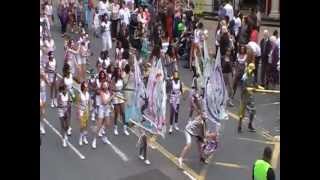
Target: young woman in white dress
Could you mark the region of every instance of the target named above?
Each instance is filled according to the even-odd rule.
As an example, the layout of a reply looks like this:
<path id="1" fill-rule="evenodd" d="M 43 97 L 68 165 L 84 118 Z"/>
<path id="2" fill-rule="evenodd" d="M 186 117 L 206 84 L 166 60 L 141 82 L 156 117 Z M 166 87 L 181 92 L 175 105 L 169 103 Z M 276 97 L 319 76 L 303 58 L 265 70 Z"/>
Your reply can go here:
<path id="1" fill-rule="evenodd" d="M 111 30 L 111 23 L 108 19 L 107 16 L 103 16 L 101 22 L 100 26 L 101 30 L 102 38 L 102 51 L 108 50 L 112 49 L 112 45 Z"/>

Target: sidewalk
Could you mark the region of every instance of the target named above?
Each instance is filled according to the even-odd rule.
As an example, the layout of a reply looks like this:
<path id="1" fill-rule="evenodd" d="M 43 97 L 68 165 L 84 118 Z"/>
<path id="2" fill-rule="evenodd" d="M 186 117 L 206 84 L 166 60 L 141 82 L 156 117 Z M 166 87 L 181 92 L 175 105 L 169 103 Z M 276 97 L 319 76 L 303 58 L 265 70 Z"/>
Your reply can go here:
<path id="1" fill-rule="evenodd" d="M 270 17 L 265 16 L 261 18 L 263 19 L 262 20 L 261 25 L 266 26 L 276 27 L 280 27 L 280 19 L 274 19 Z M 203 14 L 203 18 L 208 20 L 212 20 L 217 21 L 218 19 L 217 13 L 213 12 L 215 13 L 204 12 Z"/>

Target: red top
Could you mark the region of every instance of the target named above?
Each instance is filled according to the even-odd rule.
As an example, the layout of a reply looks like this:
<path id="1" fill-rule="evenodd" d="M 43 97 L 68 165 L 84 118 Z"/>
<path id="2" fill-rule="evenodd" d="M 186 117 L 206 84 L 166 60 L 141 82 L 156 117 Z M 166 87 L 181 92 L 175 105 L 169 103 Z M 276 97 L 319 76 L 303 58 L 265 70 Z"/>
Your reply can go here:
<path id="1" fill-rule="evenodd" d="M 254 42 L 258 43 L 258 34 L 257 30 L 252 30 L 250 37 L 250 41 L 254 41 Z"/>

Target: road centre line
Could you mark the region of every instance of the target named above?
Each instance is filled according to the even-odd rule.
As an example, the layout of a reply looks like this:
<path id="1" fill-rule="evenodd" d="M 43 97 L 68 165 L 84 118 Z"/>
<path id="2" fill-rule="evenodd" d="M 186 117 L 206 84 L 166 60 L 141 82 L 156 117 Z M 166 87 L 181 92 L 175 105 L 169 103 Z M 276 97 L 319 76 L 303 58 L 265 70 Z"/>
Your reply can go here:
<path id="1" fill-rule="evenodd" d="M 67 140 L 68 147 L 70 147 L 80 158 L 81 159 L 85 159 L 86 157 L 77 149 L 68 141 Z M 43 119 L 44 122 L 58 135 L 61 139 L 63 138 L 59 131 L 52 126 L 46 119 Z"/>
<path id="2" fill-rule="evenodd" d="M 152 141 L 150 137 L 149 140 L 149 142 L 153 144 L 158 151 L 162 154 L 174 164 L 178 167 L 179 167 L 178 160 L 177 162 L 177 157 L 176 157 L 168 151 L 165 148 L 155 141 Z M 189 177 L 189 178 L 193 180 L 193 179 L 197 180 L 199 179 L 199 175 L 185 164 L 183 169 L 184 169 L 183 173 Z M 135 127 L 131 127 L 133 128 L 129 128 L 131 132 L 137 136 L 138 138 L 140 135 L 140 134 Z"/>
<path id="3" fill-rule="evenodd" d="M 259 140 L 248 138 L 238 137 L 235 139 L 241 140 L 255 142 L 257 143 L 268 144 L 274 145 L 275 143 L 274 142 L 266 141 Z"/>

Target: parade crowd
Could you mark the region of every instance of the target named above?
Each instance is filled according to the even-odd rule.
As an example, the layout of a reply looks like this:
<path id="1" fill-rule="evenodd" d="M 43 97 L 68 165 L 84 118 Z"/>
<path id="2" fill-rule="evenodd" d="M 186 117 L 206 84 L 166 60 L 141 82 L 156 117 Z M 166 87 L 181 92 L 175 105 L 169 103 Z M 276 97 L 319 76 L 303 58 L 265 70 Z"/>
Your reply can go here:
<path id="1" fill-rule="evenodd" d="M 134 97 L 137 79 L 136 71 L 141 68 L 141 79 L 146 89 L 152 89 L 158 100 L 168 102 L 170 118 L 166 120 L 165 112 L 159 112 L 156 128 L 163 130 L 169 124 L 168 137 L 175 131 L 179 132 L 179 112 L 180 100 L 188 92 L 190 112 L 187 125 L 183 129 L 186 139 L 186 145 L 182 150 L 179 160 L 180 166 L 193 140 L 197 142 L 199 150 L 200 161 L 206 163 L 205 155 L 217 147 L 218 133 L 209 130 L 206 125 L 206 119 L 207 115 L 202 108 L 202 99 L 204 98 L 205 84 L 201 79 L 206 68 L 204 62 L 206 52 L 213 65 L 220 53 L 223 78 L 228 94 L 227 106 L 234 106 L 233 102 L 237 91 L 240 91 L 240 117 L 238 132 L 242 132 L 242 121 L 246 111 L 250 112 L 248 129 L 254 133 L 255 129 L 252 123 L 255 115 L 254 99 L 249 88 L 261 86 L 265 89 L 275 89 L 280 80 L 280 39 L 278 31 L 271 32 L 261 28 L 261 19 L 255 9 L 251 9 L 250 14 L 246 15 L 234 10 L 231 4 L 226 0 L 219 10 L 219 21 L 216 31 L 206 30 L 199 14 L 194 14 L 195 4 L 192 0 L 104 0 L 97 1 L 89 0 L 60 0 L 54 6 L 52 1 L 45 0 L 41 2 L 40 27 L 40 134 L 46 134 L 45 127 L 46 109 L 51 108 L 55 109 L 61 123 L 62 146 L 67 147 L 68 138 L 72 133 L 71 121 L 77 121 L 80 125 L 79 147 L 90 143 L 93 149 L 97 149 L 97 139 L 106 144 L 110 143 L 105 131 L 112 129 L 115 136 L 119 135 L 120 123 L 125 136 L 130 136 L 129 127 L 133 125 L 129 111 L 135 103 L 136 98 Z M 147 92 L 142 98 L 141 117 L 152 117 L 153 112 L 149 107 L 155 107 L 155 112 L 162 111 L 165 106 L 157 105 L 153 100 L 152 93 Z M 56 44 L 51 31 L 56 24 L 60 27 L 61 37 L 64 42 L 64 59 L 55 59 Z M 141 127 L 141 134 L 138 144 L 140 148 L 139 158 L 150 164 L 147 155 L 147 137 L 150 132 Z M 191 88 L 187 90 L 180 77 L 181 68 L 189 68 L 193 78 Z M 98 59 L 93 59 L 92 42 L 101 42 L 99 55 Z M 207 48 L 208 34 L 212 34 L 215 50 Z M 63 64 L 62 75 L 58 73 L 57 64 Z M 165 85 L 165 91 L 156 90 L 159 86 Z M 89 128 L 89 124 L 94 124 L 94 130 Z M 159 61 L 161 61 L 161 68 L 156 68 Z M 263 31 L 263 36 L 259 37 L 259 30 Z M 76 109 L 76 113 L 72 113 L 71 109 Z M 149 74 L 155 74 L 151 79 Z M 161 93 L 167 94 L 161 97 Z M 134 66 L 137 62 L 138 67 Z"/>

